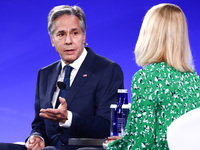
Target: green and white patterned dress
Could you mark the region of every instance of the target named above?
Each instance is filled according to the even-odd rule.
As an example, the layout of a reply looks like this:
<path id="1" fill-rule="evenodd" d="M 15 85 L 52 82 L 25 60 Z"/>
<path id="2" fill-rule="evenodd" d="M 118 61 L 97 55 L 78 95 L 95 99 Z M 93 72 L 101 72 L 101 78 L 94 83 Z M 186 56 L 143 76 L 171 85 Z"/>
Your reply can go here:
<path id="1" fill-rule="evenodd" d="M 140 70 L 133 76 L 132 83 L 132 103 L 126 127 L 126 132 L 125 136 L 121 139 L 113 142 L 108 145 L 108 150 L 130 150 L 138 150 L 142 149 L 149 150 L 163 150 L 168 149 L 166 138 L 167 127 L 177 118 L 187 112 L 200 106 L 200 81 L 199 77 L 195 71 L 192 73 L 186 73 L 180 72 L 162 62 L 152 64 Z"/>

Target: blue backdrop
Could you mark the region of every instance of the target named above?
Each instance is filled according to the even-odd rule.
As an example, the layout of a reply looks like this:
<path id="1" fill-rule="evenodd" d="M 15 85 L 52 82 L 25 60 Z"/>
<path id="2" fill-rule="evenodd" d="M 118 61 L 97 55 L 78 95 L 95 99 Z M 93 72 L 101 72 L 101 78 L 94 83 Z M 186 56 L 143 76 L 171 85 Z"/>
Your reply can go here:
<path id="1" fill-rule="evenodd" d="M 75 5 L 82 7 L 86 14 L 87 30 L 87 45 L 97 53 L 113 60 L 121 66 L 124 73 L 125 81 L 125 88 L 127 88 L 129 92 L 129 103 L 131 100 L 131 81 L 132 77 L 137 70 L 140 69 L 135 63 L 133 52 L 143 18 L 147 10 L 157 3 L 168 2 L 179 5 L 184 11 L 188 21 L 189 33 L 190 41 L 197 72 L 200 73 L 200 69 L 198 57 L 200 48 L 199 49 L 200 25 L 199 17 L 200 11 L 198 1 L 186 0 L 120 0 L 36 0 L 6 0 L 0 2 L 0 43 L 0 115 L 0 142 L 9 142 L 24 141 L 31 131 L 31 123 L 34 117 L 34 101 L 37 71 L 41 68 L 59 59 L 59 57 L 54 48 L 51 47 L 50 39 L 47 30 L 47 16 L 49 12 L 54 6 L 62 4 Z"/>

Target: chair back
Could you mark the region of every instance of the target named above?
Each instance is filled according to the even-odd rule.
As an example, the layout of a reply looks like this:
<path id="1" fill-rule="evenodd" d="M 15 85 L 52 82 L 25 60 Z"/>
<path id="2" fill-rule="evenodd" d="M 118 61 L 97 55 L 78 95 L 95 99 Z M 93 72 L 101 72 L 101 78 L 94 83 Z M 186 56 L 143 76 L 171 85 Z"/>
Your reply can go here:
<path id="1" fill-rule="evenodd" d="M 199 108 L 192 110 L 178 118 L 171 123 L 167 130 L 167 139 L 168 145 L 170 150 L 200 150 L 200 108 Z"/>

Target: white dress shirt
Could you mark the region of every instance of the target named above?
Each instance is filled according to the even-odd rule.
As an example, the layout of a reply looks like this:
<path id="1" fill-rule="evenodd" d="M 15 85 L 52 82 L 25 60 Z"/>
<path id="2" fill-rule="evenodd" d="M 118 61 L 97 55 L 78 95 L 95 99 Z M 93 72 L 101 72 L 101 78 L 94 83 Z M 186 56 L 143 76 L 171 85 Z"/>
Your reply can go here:
<path id="1" fill-rule="evenodd" d="M 72 70 L 70 76 L 70 86 L 71 86 L 79 69 L 85 58 L 87 54 L 87 49 L 86 51 L 85 47 L 82 53 L 79 58 L 74 61 L 73 63 L 69 64 L 73 69 Z M 72 112 L 68 110 L 68 121 L 67 119 L 65 123 L 63 123 L 59 122 L 59 125 L 63 127 L 68 128 L 71 126 L 72 117 Z M 65 73 L 64 69 L 65 65 L 66 65 L 62 59 L 61 60 L 61 66 L 62 68 L 57 80 L 57 82 L 59 81 L 63 82 Z M 57 85 L 56 88 L 56 89 L 53 96 L 52 101 L 52 105 L 54 109 L 56 104 L 56 103 L 59 93 L 60 90 Z"/>

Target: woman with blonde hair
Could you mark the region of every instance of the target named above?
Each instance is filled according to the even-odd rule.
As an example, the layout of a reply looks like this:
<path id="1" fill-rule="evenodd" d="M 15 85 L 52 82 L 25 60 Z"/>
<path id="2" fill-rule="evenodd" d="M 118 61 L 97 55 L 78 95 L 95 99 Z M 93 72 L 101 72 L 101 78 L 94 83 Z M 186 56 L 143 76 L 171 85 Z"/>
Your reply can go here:
<path id="1" fill-rule="evenodd" d="M 187 112 L 196 108 L 200 107 L 200 99 L 199 95 L 200 91 L 200 81 L 198 76 L 194 69 L 188 36 L 188 32 L 186 18 L 181 8 L 173 4 L 164 3 L 152 7 L 145 15 L 138 39 L 135 49 L 136 64 L 143 67 L 133 76 L 132 83 L 132 104 L 127 123 L 125 136 L 121 139 L 115 140 L 120 137 L 112 137 L 108 138 L 115 141 L 109 143 L 108 150 L 119 149 L 123 150 L 128 149 L 168 149 L 166 133 L 167 131 L 167 127 L 176 119 Z"/>

